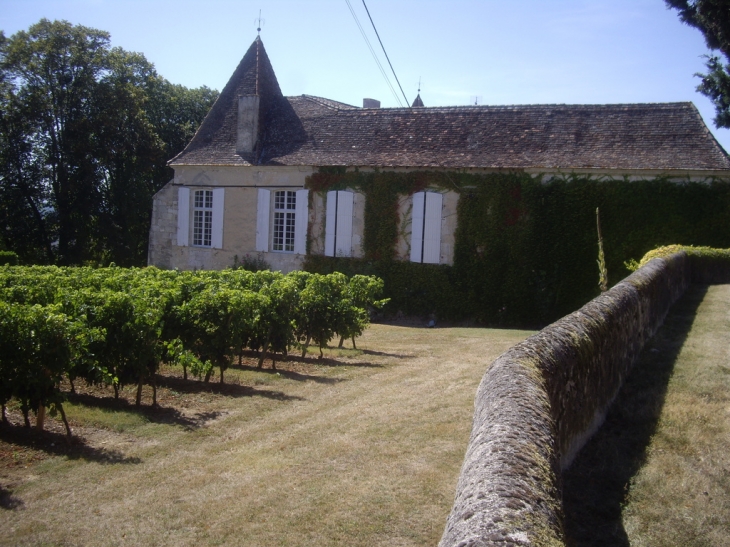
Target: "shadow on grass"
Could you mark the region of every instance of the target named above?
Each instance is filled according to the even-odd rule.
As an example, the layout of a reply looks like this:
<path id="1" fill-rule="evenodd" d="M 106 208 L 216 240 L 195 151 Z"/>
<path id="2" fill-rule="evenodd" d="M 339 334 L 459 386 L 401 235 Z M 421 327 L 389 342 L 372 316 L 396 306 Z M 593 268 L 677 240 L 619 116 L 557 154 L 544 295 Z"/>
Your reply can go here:
<path id="1" fill-rule="evenodd" d="M 707 286 L 690 286 L 681 299 L 671 308 L 663 325 L 646 345 L 610 409 L 603 425 L 582 450 L 570 468 L 563 473 L 563 500 L 567 545 L 571 547 L 596 546 L 629 547 L 629 541 L 621 519 L 621 513 L 629 491 L 630 481 L 646 461 L 646 450 L 655 431 L 664 403 L 668 384 L 677 357 L 689 333 L 697 311 L 707 291 Z"/>
<path id="2" fill-rule="evenodd" d="M 307 355 L 303 357 L 299 354 L 292 354 L 285 356 L 278 354 L 276 356 L 276 363 L 293 362 L 332 367 L 354 367 L 377 368 L 383 368 L 381 364 L 364 361 L 341 361 L 335 358 L 327 357 L 320 357 L 317 348 L 312 351 L 308 351 Z M 357 350 L 365 354 L 380 355 L 401 358 L 406 358 L 410 356 L 383 353 L 366 350 Z M 258 369 L 256 366 L 250 367 L 243 365 L 234 365 L 254 370 L 262 370 L 271 368 L 271 355 L 267 355 L 263 369 Z M 244 352 L 243 355 L 250 357 L 254 357 L 258 359 L 258 355 L 253 352 Z M 283 372 L 278 369 L 274 372 Z M 327 348 L 332 349 L 336 350 L 336 348 Z"/>
<path id="3" fill-rule="evenodd" d="M 253 372 L 257 372 L 274 375 L 279 374 L 280 376 L 291 380 L 304 382 L 305 381 L 312 381 L 316 383 L 327 384 L 336 384 L 346 380 L 340 378 L 329 378 L 315 375 L 305 374 L 293 371 L 290 371 L 279 368 L 275 369 L 270 368 L 263 368 L 259 369 L 256 365 L 230 365 L 229 369 L 234 370 Z"/>
<path id="4" fill-rule="evenodd" d="M 11 510 L 20 509 L 24 507 L 24 502 L 20 499 L 12 495 L 12 491 L 7 490 L 0 485 L 0 509 Z"/>
<path id="5" fill-rule="evenodd" d="M 74 436 L 70 438 L 63 433 L 58 433 L 50 431 L 39 431 L 33 428 L 27 428 L 23 426 L 10 424 L 0 425 L 0 440 L 57 456 L 63 456 L 73 460 L 81 459 L 104 464 L 139 464 L 142 460 L 136 457 L 126 457 L 122 452 L 101 448 L 93 447 L 87 444 L 83 437 Z"/>
<path id="6" fill-rule="evenodd" d="M 102 397 L 86 394 L 67 394 L 68 401 L 74 404 L 110 411 L 132 413 L 144 416 L 149 422 L 179 426 L 187 430 L 195 430 L 221 415 L 219 411 L 199 412 L 193 415 L 186 415 L 176 408 L 159 406 L 143 405 L 139 407 L 123 398 L 117 399 L 111 396 Z M 282 401 L 303 400 L 302 397 L 288 395 L 283 392 L 233 384 L 222 384 L 215 382 L 205 383 L 201 381 L 184 379 L 173 377 L 158 376 L 157 383 L 159 387 L 167 388 L 180 393 L 211 393 L 234 397 L 250 397 L 257 396 Z"/>
<path id="7" fill-rule="evenodd" d="M 158 376 L 157 381 L 158 387 L 168 388 L 180 393 L 211 393 L 235 398 L 240 397 L 261 397 L 281 401 L 305 400 L 301 397 L 288 395 L 280 391 L 270 390 L 230 383 L 221 384 L 220 382 L 213 380 L 207 383 L 199 380 L 183 379 L 178 377 L 166 376 Z M 235 368 L 244 368 L 236 365 Z"/>
<path id="8" fill-rule="evenodd" d="M 394 358 L 399 359 L 406 359 L 414 357 L 411 355 L 391 353 L 377 351 L 371 350 L 362 350 L 364 354 L 369 355 L 381 356 Z"/>

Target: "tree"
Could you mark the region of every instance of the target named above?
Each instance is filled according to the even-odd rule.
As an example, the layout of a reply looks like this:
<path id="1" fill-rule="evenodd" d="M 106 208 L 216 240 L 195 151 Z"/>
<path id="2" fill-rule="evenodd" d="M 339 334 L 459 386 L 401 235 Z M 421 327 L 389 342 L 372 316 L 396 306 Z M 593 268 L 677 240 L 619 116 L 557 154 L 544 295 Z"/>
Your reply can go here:
<path id="1" fill-rule="evenodd" d="M 724 61 L 717 55 L 707 56 L 707 74 L 696 74 L 703 79 L 697 90 L 712 100 L 716 109 L 715 126 L 730 128 L 730 0 L 665 0 L 667 6 L 678 10 L 680 19 L 685 23 L 698 29 L 703 33 L 708 47 L 712 50 L 719 50 L 725 57 Z"/>
<path id="2" fill-rule="evenodd" d="M 162 79 L 143 55 L 110 47 L 110 36 L 106 32 L 61 21 L 44 20 L 9 38 L 0 33 L 0 246 L 14 250 L 26 261 L 76 265 L 88 261 L 126 265 L 145 264 L 153 195 L 171 178 L 166 162 L 181 151 L 217 97 L 217 92 L 204 88 L 190 90 Z"/>

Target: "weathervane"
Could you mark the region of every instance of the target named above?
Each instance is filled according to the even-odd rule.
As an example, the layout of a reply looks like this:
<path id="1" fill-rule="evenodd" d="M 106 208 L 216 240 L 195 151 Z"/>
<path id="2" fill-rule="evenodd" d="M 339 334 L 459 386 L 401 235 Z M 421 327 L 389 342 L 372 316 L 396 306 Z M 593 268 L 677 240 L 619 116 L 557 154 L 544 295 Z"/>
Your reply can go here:
<path id="1" fill-rule="evenodd" d="M 259 10 L 259 16 L 258 18 L 254 20 L 255 25 L 256 23 L 258 35 L 260 35 L 262 28 L 265 24 L 265 19 L 261 19 L 261 10 Z"/>

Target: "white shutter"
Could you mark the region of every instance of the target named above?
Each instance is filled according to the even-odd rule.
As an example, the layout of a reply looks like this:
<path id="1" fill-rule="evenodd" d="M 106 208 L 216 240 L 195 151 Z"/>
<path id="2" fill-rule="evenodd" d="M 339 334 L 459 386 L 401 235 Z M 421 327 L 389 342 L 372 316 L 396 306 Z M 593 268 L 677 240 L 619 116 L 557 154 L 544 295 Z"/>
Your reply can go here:
<path id="1" fill-rule="evenodd" d="M 423 263 L 439 264 L 440 260 L 441 226 L 442 206 L 443 196 L 439 193 L 429 192 L 425 194 L 426 198 L 423 251 Z"/>
<path id="2" fill-rule="evenodd" d="M 337 200 L 338 191 L 327 192 L 326 201 L 325 237 L 325 256 L 335 256 L 335 236 L 336 222 Z"/>
<path id="3" fill-rule="evenodd" d="M 178 191 L 177 231 L 177 246 L 188 246 L 189 228 L 190 189 L 185 187 L 180 187 Z"/>
<path id="4" fill-rule="evenodd" d="M 219 249 L 223 248 L 223 232 L 224 210 L 224 188 L 215 188 L 213 191 L 212 222 L 211 247 Z"/>
<path id="5" fill-rule="evenodd" d="M 269 228 L 270 206 L 270 191 L 265 189 L 258 189 L 257 209 L 256 228 L 256 251 L 261 252 L 268 252 L 269 248 Z"/>
<path id="6" fill-rule="evenodd" d="M 425 192 L 413 193 L 412 220 L 411 249 L 410 258 L 411 262 L 422 262 L 423 229 Z"/>
<path id="7" fill-rule="evenodd" d="M 347 191 L 339 191 L 337 202 L 337 215 L 335 251 L 335 256 L 351 257 L 352 253 L 352 233 L 353 211 L 353 203 L 354 193 Z"/>
<path id="8" fill-rule="evenodd" d="M 295 228 L 294 252 L 297 254 L 306 254 L 306 247 L 308 220 L 308 190 L 300 190 L 296 191 Z"/>

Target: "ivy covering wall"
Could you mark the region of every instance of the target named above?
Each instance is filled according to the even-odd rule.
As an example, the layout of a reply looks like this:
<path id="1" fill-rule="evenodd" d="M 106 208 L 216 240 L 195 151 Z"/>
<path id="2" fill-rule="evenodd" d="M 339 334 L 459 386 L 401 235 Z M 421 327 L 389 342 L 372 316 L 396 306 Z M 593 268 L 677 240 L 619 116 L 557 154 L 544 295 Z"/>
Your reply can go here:
<path id="1" fill-rule="evenodd" d="M 630 273 L 624 263 L 638 259 L 650 250 L 666 244 L 701 245 L 722 248 L 730 247 L 730 183 L 726 181 L 678 182 L 663 178 L 641 181 L 599 179 L 579 176 L 548 179 L 521 173 L 474 174 L 457 172 L 358 172 L 338 168 L 319 171 L 308 178 L 307 186 L 314 191 L 353 189 L 366 195 L 363 259 L 351 259 L 308 256 L 304 267 L 311 271 L 374 274 L 384 278 L 386 296 L 391 297 L 387 312 L 455 320 L 471 319 L 489 325 L 540 327 L 582 306 L 598 294 L 598 249 L 595 210 L 600 207 L 604 247 L 611 286 Z M 418 264 L 394 260 L 395 246 L 399 235 L 398 198 L 428 188 L 460 193 L 453 266 Z"/>

